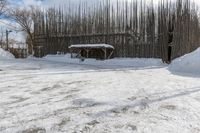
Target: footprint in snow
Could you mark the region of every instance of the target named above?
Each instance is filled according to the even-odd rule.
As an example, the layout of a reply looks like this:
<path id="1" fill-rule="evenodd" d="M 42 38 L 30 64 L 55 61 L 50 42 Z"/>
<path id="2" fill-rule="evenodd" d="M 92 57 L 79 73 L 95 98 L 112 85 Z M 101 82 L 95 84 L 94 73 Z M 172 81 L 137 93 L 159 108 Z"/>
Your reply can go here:
<path id="1" fill-rule="evenodd" d="M 121 108 L 115 108 L 110 111 L 115 114 L 126 113 L 130 108 L 130 106 L 125 106 Z"/>
<path id="2" fill-rule="evenodd" d="M 13 96 L 10 98 L 16 100 L 11 103 L 13 104 L 23 102 L 29 99 L 30 98 L 26 98 L 15 96 Z"/>
<path id="3" fill-rule="evenodd" d="M 43 128 L 39 128 L 35 127 L 37 128 L 31 128 L 23 131 L 20 133 L 46 133 L 46 130 Z"/>
<path id="4" fill-rule="evenodd" d="M 52 89 L 61 88 L 62 86 L 63 85 L 59 83 L 54 85 L 53 84 Z"/>
<path id="5" fill-rule="evenodd" d="M 59 128 L 63 128 L 63 126 L 64 126 L 69 122 L 71 121 L 69 117 L 65 118 L 63 118 L 59 124 L 58 123 Z"/>
<path id="6" fill-rule="evenodd" d="M 134 96 L 129 98 L 128 99 L 128 100 L 133 101 L 137 99 L 138 98 Z"/>
<path id="7" fill-rule="evenodd" d="M 80 108 L 91 107 L 96 106 L 102 104 L 95 101 L 92 99 L 76 99 L 72 101 L 72 104 L 76 106 L 79 106 Z"/>
<path id="8" fill-rule="evenodd" d="M 135 131 L 137 130 L 137 126 L 130 124 L 129 125 L 128 123 L 127 128 L 132 130 Z"/>
<path id="9" fill-rule="evenodd" d="M 161 105 L 160 107 L 164 109 L 171 110 L 175 110 L 177 107 L 174 105 Z"/>
<path id="10" fill-rule="evenodd" d="M 94 126 L 100 123 L 101 122 L 96 121 L 98 120 L 94 120 L 88 123 L 87 124 L 87 125 Z"/>

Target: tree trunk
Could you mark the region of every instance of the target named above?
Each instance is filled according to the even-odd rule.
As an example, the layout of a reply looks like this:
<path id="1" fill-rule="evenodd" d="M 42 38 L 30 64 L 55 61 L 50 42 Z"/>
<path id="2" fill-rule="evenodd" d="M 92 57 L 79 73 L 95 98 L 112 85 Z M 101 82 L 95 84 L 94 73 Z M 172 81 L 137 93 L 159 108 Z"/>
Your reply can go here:
<path id="1" fill-rule="evenodd" d="M 34 54 L 33 47 L 33 41 L 34 41 L 33 37 L 31 33 L 28 34 L 29 37 L 27 38 L 29 38 L 27 44 L 28 42 L 28 53 L 29 55 L 33 55 Z"/>

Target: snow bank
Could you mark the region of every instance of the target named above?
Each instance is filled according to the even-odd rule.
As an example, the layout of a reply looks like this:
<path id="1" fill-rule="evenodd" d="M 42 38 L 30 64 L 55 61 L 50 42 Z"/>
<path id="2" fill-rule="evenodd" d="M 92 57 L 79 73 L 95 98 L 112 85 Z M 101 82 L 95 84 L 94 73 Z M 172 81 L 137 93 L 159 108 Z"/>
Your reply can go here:
<path id="1" fill-rule="evenodd" d="M 175 72 L 179 72 L 184 73 L 193 74 L 197 75 L 196 74 L 200 75 L 200 48 L 197 49 L 197 50 L 191 53 L 185 55 L 173 61 L 171 65 L 169 66 L 169 70 Z"/>
<path id="2" fill-rule="evenodd" d="M 139 68 L 146 67 L 153 67 L 162 66 L 164 65 L 161 60 L 162 59 L 153 59 L 135 58 L 116 58 L 108 60 L 100 61 L 102 60 L 90 59 L 85 59 L 85 61 L 81 61 L 80 59 L 71 58 L 69 54 L 65 55 L 48 55 L 42 59 L 49 61 L 62 62 L 72 64 L 89 65 L 95 66 L 101 68 L 113 68 L 136 67 L 141 67 Z"/>
<path id="3" fill-rule="evenodd" d="M 0 49 L 0 59 L 13 59 L 14 57 L 12 54 L 6 51 L 1 48 Z"/>

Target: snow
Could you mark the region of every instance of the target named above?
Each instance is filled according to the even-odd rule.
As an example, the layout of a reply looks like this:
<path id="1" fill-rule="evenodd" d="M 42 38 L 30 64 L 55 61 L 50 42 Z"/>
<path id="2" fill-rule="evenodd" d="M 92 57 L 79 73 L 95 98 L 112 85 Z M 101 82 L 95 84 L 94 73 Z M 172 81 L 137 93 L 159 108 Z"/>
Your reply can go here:
<path id="1" fill-rule="evenodd" d="M 1 48 L 0 49 L 0 59 L 13 59 L 14 57 L 12 54 L 6 51 Z"/>
<path id="2" fill-rule="evenodd" d="M 89 59 L 82 62 L 77 59 L 70 59 L 69 55 L 50 55 L 42 59 L 30 58 L 23 60 L 17 59 L 4 60 L 0 60 L 0 132 L 6 133 L 15 132 L 29 133 L 32 132 L 63 133 L 68 132 L 103 133 L 113 133 L 117 132 L 124 133 L 130 133 L 134 132 L 141 133 L 153 133 L 157 132 L 168 133 L 174 132 L 179 133 L 200 133 L 200 77 L 192 76 L 181 76 L 171 72 L 166 65 L 162 64 L 161 60 L 157 59 L 113 59 L 109 61 L 100 61 Z"/>
<path id="3" fill-rule="evenodd" d="M 10 46 L 8 47 L 13 48 L 20 49 L 18 48 L 25 49 L 27 48 L 27 44 L 22 42 L 18 42 L 18 43 L 8 45 Z"/>
<path id="4" fill-rule="evenodd" d="M 170 64 L 169 69 L 173 72 L 186 73 L 184 74 L 200 75 L 200 48 L 197 49 L 197 50 L 191 53 L 185 55 L 173 61 L 171 65 Z"/>
<path id="5" fill-rule="evenodd" d="M 69 54 L 65 54 L 67 55 L 47 55 L 47 56 L 43 58 L 43 60 L 57 62 L 62 62 L 70 64 L 88 65 L 93 66 L 100 68 L 127 68 L 132 67 L 136 68 L 151 67 L 149 68 L 160 66 L 165 66 L 162 62 L 162 60 L 160 59 L 148 59 L 142 58 L 144 59 L 138 58 L 117 58 L 106 60 L 100 61 L 102 60 L 90 59 L 86 59 L 83 61 L 82 61 L 79 59 L 70 58 L 71 55 Z"/>
<path id="6" fill-rule="evenodd" d="M 113 49 L 115 48 L 111 45 L 107 44 L 77 44 L 69 46 L 69 48 L 109 48 Z"/>

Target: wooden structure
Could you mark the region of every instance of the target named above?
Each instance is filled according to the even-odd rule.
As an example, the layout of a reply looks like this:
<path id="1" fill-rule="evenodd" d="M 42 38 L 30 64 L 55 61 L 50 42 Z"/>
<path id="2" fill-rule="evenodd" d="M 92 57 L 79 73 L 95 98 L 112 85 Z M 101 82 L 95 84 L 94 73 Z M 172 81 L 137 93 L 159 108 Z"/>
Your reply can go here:
<path id="1" fill-rule="evenodd" d="M 111 59 L 113 57 L 114 47 L 110 45 L 106 44 L 75 44 L 77 45 L 72 45 L 69 47 L 72 59 L 73 58 L 74 58 L 73 54 L 75 54 L 75 57 L 84 58 L 91 58 L 102 59 L 106 60 L 107 59 Z"/>
<path id="2" fill-rule="evenodd" d="M 44 46 L 38 46 L 40 45 L 34 47 L 35 51 L 34 55 L 36 55 L 34 56 L 40 58 L 44 56 L 45 56 L 44 50 Z"/>
<path id="3" fill-rule="evenodd" d="M 12 53 L 15 57 L 16 58 L 27 58 L 28 56 L 28 50 L 25 48 L 9 48 L 9 52 Z"/>
<path id="4" fill-rule="evenodd" d="M 51 8 L 44 12 L 38 12 L 37 16 L 34 21 L 34 52 L 36 57 L 44 56 L 47 54 L 56 54 L 60 52 L 66 53 L 70 52 L 69 46 L 73 44 L 110 44 L 115 47 L 114 53 L 115 57 L 161 58 L 165 62 L 169 63 L 171 60 L 190 52 L 191 52 L 200 46 L 200 30 L 198 12 L 195 4 L 191 4 L 191 0 L 177 0 L 173 2 L 167 1 L 161 1 L 155 8 L 153 3 L 147 3 L 142 0 L 120 1 L 116 0 L 113 4 L 110 0 L 103 0 L 91 6 L 86 3 L 80 3 L 77 7 L 72 9 L 70 5 L 64 8 L 60 7 L 59 9 Z M 43 53 L 40 56 L 39 53 Z"/>

